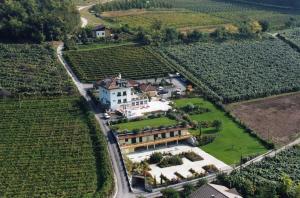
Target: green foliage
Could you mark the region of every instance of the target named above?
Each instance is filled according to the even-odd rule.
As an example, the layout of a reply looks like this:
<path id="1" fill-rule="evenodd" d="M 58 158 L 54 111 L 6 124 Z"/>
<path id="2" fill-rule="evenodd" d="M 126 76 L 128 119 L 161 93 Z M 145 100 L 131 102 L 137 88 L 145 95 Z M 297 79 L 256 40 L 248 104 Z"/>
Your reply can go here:
<path id="1" fill-rule="evenodd" d="M 234 187 L 242 193 L 246 198 L 255 194 L 260 196 L 257 197 L 263 197 L 267 194 L 270 195 L 279 195 L 283 197 L 293 197 L 296 193 L 297 185 L 300 181 L 300 171 L 299 167 L 300 161 L 300 149 L 294 146 L 293 148 L 283 151 L 272 158 L 267 158 L 260 162 L 251 165 L 244 168 L 240 171 L 235 171 L 230 175 L 217 178 L 224 184 Z M 266 197 L 276 197 L 274 196 L 265 196 Z"/>
<path id="2" fill-rule="evenodd" d="M 133 46 L 120 46 L 118 47 L 113 47 L 91 50 L 71 51 L 67 51 L 65 54 L 66 59 L 67 59 L 74 71 L 81 81 L 86 82 L 94 82 L 103 79 L 106 77 L 117 76 L 120 72 L 124 78 L 135 79 L 147 79 L 157 77 L 163 77 L 171 71 L 161 57 L 156 56 L 149 50 L 145 47 Z"/>
<path id="3" fill-rule="evenodd" d="M 161 47 L 162 51 L 193 74 L 204 83 L 213 91 L 223 98 L 224 103 L 272 95 L 282 93 L 300 90 L 300 72 L 299 53 L 285 43 L 277 39 L 267 39 L 269 40 L 234 42 L 229 42 L 218 44 L 205 43 L 207 44 L 179 45 L 175 46 Z"/>
<path id="4" fill-rule="evenodd" d="M 117 1 L 113 1 L 99 4 L 94 5 L 90 10 L 92 10 L 98 13 L 101 13 L 105 11 L 127 10 L 132 9 L 140 9 L 159 8 L 172 8 L 172 5 L 168 2 L 160 0 L 116 0 Z"/>
<path id="5" fill-rule="evenodd" d="M 158 165 L 160 168 L 164 168 L 166 167 L 179 165 L 183 164 L 183 162 L 180 156 L 176 155 L 172 156 L 167 156 L 162 159 Z"/>
<path id="6" fill-rule="evenodd" d="M 191 184 L 186 184 L 183 186 L 184 190 L 183 189 L 182 194 L 184 198 L 188 198 L 190 195 L 195 189 L 195 187 Z"/>
<path id="7" fill-rule="evenodd" d="M 180 198 L 180 194 L 174 189 L 170 188 L 167 188 L 161 191 L 161 192 L 163 196 L 161 197 L 166 198 Z"/>
<path id="8" fill-rule="evenodd" d="M 35 42 L 41 42 L 45 40 L 55 40 L 62 39 L 64 35 L 73 32 L 78 26 L 80 22 L 80 17 L 73 3 L 68 0 L 64 1 L 56 0 L 29 0 L 5 0 L 1 2 L 0 11 L 0 38 L 4 40 L 15 41 L 20 41 L 27 40 Z"/>
<path id="9" fill-rule="evenodd" d="M 5 95 L 10 95 L 14 97 L 20 96 L 39 95 L 55 96 L 62 95 L 71 95 L 75 92 L 73 86 L 62 65 L 57 62 L 55 53 L 51 46 L 47 45 L 23 44 L 0 44 L 0 90 L 6 90 L 7 94 Z M 0 97 L 1 99 L 1 92 Z"/>
<path id="10" fill-rule="evenodd" d="M 158 163 L 162 160 L 163 156 L 163 154 L 159 152 L 155 152 L 151 154 L 149 159 L 149 163 L 151 164 L 155 164 Z"/>
<path id="11" fill-rule="evenodd" d="M 1 114 L 0 125 L 1 136 L 0 141 L 0 167 L 0 193 L 2 197 L 78 197 L 91 196 L 98 193 L 103 197 L 107 197 L 111 192 L 113 188 L 113 176 L 107 149 L 106 140 L 101 133 L 99 128 L 96 124 L 93 117 L 89 116 L 82 102 L 76 97 L 67 97 L 18 100 L 0 100 L 0 110 Z"/>

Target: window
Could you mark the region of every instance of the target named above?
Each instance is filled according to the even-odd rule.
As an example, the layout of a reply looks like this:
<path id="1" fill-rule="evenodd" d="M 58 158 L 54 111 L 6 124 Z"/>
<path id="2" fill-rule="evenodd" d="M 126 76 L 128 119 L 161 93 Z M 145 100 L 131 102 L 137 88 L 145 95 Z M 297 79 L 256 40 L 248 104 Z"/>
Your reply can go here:
<path id="1" fill-rule="evenodd" d="M 119 104 L 121 104 L 121 100 L 119 98 L 118 103 Z"/>
<path id="2" fill-rule="evenodd" d="M 103 35 L 106 33 L 102 32 L 102 36 Z"/>
<path id="3" fill-rule="evenodd" d="M 123 99 L 123 103 L 127 103 L 127 99 Z"/>
<path id="4" fill-rule="evenodd" d="M 132 144 L 136 143 L 136 138 L 132 138 Z"/>
<path id="5" fill-rule="evenodd" d="M 139 102 L 136 102 L 136 105 L 139 105 Z"/>
<path id="6" fill-rule="evenodd" d="M 114 95 L 115 95 L 115 92 L 111 93 Z"/>
<path id="7" fill-rule="evenodd" d="M 140 101 L 140 104 L 143 105 L 143 101 Z"/>
<path id="8" fill-rule="evenodd" d="M 128 138 L 125 138 L 125 142 L 128 142 Z"/>
<path id="9" fill-rule="evenodd" d="M 119 92 L 118 91 L 117 96 L 121 96 L 121 92 Z"/>
<path id="10" fill-rule="evenodd" d="M 181 130 L 179 130 L 178 133 L 179 136 L 181 136 Z"/>
<path id="11" fill-rule="evenodd" d="M 162 135 L 162 138 L 166 138 L 166 134 L 164 133 L 160 134 Z"/>
<path id="12" fill-rule="evenodd" d="M 154 139 L 155 141 L 158 137 L 158 134 L 154 134 Z"/>
<path id="13" fill-rule="evenodd" d="M 125 91 L 123 91 L 123 96 L 126 96 L 127 94 L 127 92 Z"/>
<path id="14" fill-rule="evenodd" d="M 174 137 L 174 132 L 170 132 L 170 137 Z"/>
<path id="15" fill-rule="evenodd" d="M 132 102 L 132 106 L 135 106 L 135 102 Z"/>
<path id="16" fill-rule="evenodd" d="M 139 142 L 143 142 L 142 137 L 139 137 Z"/>
<path id="17" fill-rule="evenodd" d="M 147 100 L 146 101 L 145 99 L 144 104 L 147 104 Z"/>

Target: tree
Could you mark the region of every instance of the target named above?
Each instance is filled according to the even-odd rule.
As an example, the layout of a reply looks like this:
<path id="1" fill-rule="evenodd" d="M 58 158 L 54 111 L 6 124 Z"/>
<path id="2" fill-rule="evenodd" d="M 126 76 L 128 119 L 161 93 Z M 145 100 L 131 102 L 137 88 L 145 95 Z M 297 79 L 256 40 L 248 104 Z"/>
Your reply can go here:
<path id="1" fill-rule="evenodd" d="M 265 32 L 269 30 L 270 26 L 270 25 L 269 21 L 265 20 L 260 20 L 259 22 L 262 28 L 262 31 Z"/>
<path id="2" fill-rule="evenodd" d="M 208 183 L 207 179 L 200 179 L 197 183 L 197 187 L 200 187 Z"/>
<path id="3" fill-rule="evenodd" d="M 190 195 L 195 189 L 195 187 L 191 184 L 185 184 L 183 187 L 184 189 L 182 193 L 184 198 L 188 198 Z"/>
<path id="4" fill-rule="evenodd" d="M 291 189 L 293 185 L 293 181 L 292 180 L 287 174 L 283 174 L 281 178 L 281 182 L 280 191 L 279 193 L 284 196 L 288 196 L 287 195 Z"/>
<path id="5" fill-rule="evenodd" d="M 163 198 L 180 198 L 180 196 L 178 192 L 172 188 L 167 188 L 161 191 L 162 195 Z"/>
<path id="6" fill-rule="evenodd" d="M 212 33 L 211 34 L 212 37 L 216 38 L 216 39 L 221 41 L 225 40 L 229 38 L 229 34 L 228 33 L 224 27 L 220 27 L 218 28 Z"/>
<path id="7" fill-rule="evenodd" d="M 144 31 L 145 30 L 141 30 L 137 33 L 136 37 L 136 41 L 142 44 L 147 45 L 151 44 L 152 38 L 151 40 L 151 36 L 146 34 Z"/>
<path id="8" fill-rule="evenodd" d="M 165 31 L 165 35 L 164 40 L 167 42 L 173 42 L 177 40 L 178 40 L 178 31 L 177 33 L 176 29 L 172 28 L 166 28 Z"/>
<path id="9" fill-rule="evenodd" d="M 214 120 L 212 123 L 212 126 L 218 131 L 220 131 L 222 127 L 222 122 L 218 120 Z"/>
<path id="10" fill-rule="evenodd" d="M 204 35 L 200 32 L 196 30 L 192 30 L 194 31 L 188 33 L 187 36 L 187 37 L 188 42 L 195 42 L 200 40 L 203 36 Z"/>
<path id="11" fill-rule="evenodd" d="M 152 164 L 158 163 L 162 160 L 163 156 L 162 153 L 156 152 L 155 152 L 151 154 L 149 159 L 149 163 Z"/>

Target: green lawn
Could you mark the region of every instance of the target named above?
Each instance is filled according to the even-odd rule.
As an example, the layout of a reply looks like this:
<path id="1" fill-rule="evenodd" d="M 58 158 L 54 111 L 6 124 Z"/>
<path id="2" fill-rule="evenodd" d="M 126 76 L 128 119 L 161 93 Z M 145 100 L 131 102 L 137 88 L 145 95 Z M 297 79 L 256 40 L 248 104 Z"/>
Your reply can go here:
<path id="1" fill-rule="evenodd" d="M 174 120 L 172 120 L 166 117 L 162 117 L 160 118 L 150 119 L 138 121 L 129 122 L 127 123 L 123 123 L 115 125 L 116 126 L 118 126 L 120 131 L 127 129 L 128 130 L 139 129 L 143 129 L 143 128 L 148 126 L 151 127 L 158 127 L 162 125 L 173 125 L 177 122 Z"/>
<path id="2" fill-rule="evenodd" d="M 207 145 L 200 147 L 205 151 L 228 164 L 238 163 L 240 159 L 241 155 L 245 156 L 257 153 L 262 153 L 268 150 L 256 139 L 252 137 L 241 128 L 237 123 L 233 122 L 230 118 L 226 116 L 224 112 L 218 109 L 211 103 L 200 98 L 190 98 L 188 99 L 180 99 L 174 101 L 177 107 L 182 107 L 189 103 L 203 107 L 209 108 L 212 111 L 207 113 L 196 115 L 192 115 L 191 118 L 196 121 L 213 120 L 221 120 L 223 124 L 222 130 L 219 133 L 216 139 L 211 143 Z M 213 129 L 208 129 L 203 133 L 209 133 Z M 197 133 L 197 131 L 190 131 L 193 133 Z"/>

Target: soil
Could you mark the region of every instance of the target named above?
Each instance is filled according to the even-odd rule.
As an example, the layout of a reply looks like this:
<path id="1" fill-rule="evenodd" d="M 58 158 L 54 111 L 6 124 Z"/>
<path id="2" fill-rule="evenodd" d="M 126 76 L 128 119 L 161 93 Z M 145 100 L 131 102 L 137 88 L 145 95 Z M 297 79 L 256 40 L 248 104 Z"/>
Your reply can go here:
<path id="1" fill-rule="evenodd" d="M 273 142 L 278 145 L 282 145 L 290 142 L 300 136 L 300 92 L 292 94 L 274 97 L 239 103 L 230 104 L 227 109 L 231 110 L 232 114 L 237 117 L 240 121 L 253 130 L 262 138 Z"/>

